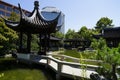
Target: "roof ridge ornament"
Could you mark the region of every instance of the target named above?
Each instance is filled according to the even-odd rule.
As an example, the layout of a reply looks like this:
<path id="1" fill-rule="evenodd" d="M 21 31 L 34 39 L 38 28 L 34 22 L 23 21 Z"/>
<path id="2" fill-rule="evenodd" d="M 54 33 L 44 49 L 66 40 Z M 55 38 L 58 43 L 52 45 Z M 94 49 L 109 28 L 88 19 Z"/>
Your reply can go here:
<path id="1" fill-rule="evenodd" d="M 35 9 L 39 9 L 39 1 L 35 1 L 34 4 L 35 8 L 34 6 Z"/>

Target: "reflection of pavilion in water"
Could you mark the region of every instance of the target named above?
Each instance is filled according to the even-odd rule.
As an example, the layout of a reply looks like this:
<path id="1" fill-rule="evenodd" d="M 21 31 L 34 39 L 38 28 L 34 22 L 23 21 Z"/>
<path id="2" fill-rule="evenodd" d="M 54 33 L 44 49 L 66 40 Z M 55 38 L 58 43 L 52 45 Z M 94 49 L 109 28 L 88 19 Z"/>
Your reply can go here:
<path id="1" fill-rule="evenodd" d="M 20 14 L 21 18 L 20 16 L 20 20 L 19 22 L 15 22 L 9 21 L 3 18 L 5 22 L 6 25 L 16 31 L 20 33 L 19 35 L 20 39 L 20 43 L 18 52 L 21 53 L 23 53 L 24 52 L 25 54 L 24 50 L 23 52 L 23 34 L 26 34 L 27 36 L 27 47 L 26 52 L 27 53 L 30 53 L 31 51 L 31 34 L 39 34 L 40 47 L 39 51 L 40 53 L 44 53 L 45 56 L 47 49 L 48 47 L 49 49 L 50 39 L 50 34 L 55 32 L 56 31 L 56 27 L 58 23 L 58 20 L 61 14 L 61 12 L 57 15 L 55 19 L 51 20 L 45 20 L 42 16 L 41 12 L 39 12 L 39 2 L 37 1 L 36 0 L 34 4 L 35 6 L 33 12 L 29 15 L 31 16 L 26 16 L 19 5 Z M 40 46 L 42 45 L 42 36 L 44 36 L 44 46 Z"/>

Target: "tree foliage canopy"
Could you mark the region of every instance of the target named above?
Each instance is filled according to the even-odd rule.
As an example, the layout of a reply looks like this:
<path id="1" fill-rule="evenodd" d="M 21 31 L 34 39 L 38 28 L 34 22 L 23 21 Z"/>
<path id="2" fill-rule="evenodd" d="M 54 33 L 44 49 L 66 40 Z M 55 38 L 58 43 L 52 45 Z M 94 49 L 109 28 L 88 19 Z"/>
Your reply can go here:
<path id="1" fill-rule="evenodd" d="M 111 48 L 107 47 L 106 43 L 104 39 L 100 38 L 99 40 L 95 40 L 95 38 L 91 45 L 91 47 L 93 47 L 96 51 L 97 49 L 96 59 L 101 60 L 104 62 L 100 63 L 100 66 L 102 66 L 102 69 L 98 70 L 99 74 L 101 74 L 105 76 L 108 80 L 117 80 L 116 72 L 118 64 L 119 66 L 120 64 L 120 44 L 119 47 L 115 48 Z"/>
<path id="2" fill-rule="evenodd" d="M 9 16 L 8 20 L 15 21 L 19 21 L 20 18 L 19 15 L 14 12 L 13 11 L 10 15 L 10 18 Z"/>
<path id="3" fill-rule="evenodd" d="M 11 29 L 7 27 L 2 19 L 0 19 L 0 52 L 2 53 L 6 52 L 11 49 L 13 48 L 13 44 L 18 38 L 18 34 L 17 36 L 16 32 Z"/>
<path id="4" fill-rule="evenodd" d="M 70 29 L 69 29 L 66 34 L 65 37 L 67 39 L 73 39 L 74 37 L 75 31 Z"/>
<path id="5" fill-rule="evenodd" d="M 94 30 L 90 29 L 89 30 L 86 26 L 82 26 L 80 30 L 79 29 L 78 33 L 81 39 L 86 39 L 84 40 L 88 39 L 86 40 L 91 40 L 92 36 L 94 32 Z"/>
<path id="6" fill-rule="evenodd" d="M 64 38 L 64 34 L 58 31 L 55 33 L 50 34 L 55 37 L 63 39 Z"/>
<path id="7" fill-rule="evenodd" d="M 96 24 L 96 29 L 101 30 L 105 28 L 113 27 L 113 23 L 112 25 L 113 20 L 112 20 L 107 17 L 103 17 L 99 19 Z"/>

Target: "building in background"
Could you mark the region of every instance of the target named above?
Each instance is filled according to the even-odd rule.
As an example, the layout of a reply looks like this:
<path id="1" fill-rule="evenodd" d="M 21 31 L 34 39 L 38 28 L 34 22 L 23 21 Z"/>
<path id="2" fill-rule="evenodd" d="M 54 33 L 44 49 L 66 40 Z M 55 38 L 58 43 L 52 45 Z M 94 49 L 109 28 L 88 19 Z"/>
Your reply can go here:
<path id="1" fill-rule="evenodd" d="M 63 33 L 63 35 L 65 31 L 64 27 L 65 29 L 65 22 L 64 24 L 65 20 L 65 17 L 64 13 L 63 13 L 55 7 L 49 7 L 51 6 L 42 8 L 41 13 L 45 19 L 50 20 L 51 20 L 55 19 L 57 15 L 61 12 L 61 14 L 58 20 L 57 30 Z"/>
<path id="2" fill-rule="evenodd" d="M 0 1 L 0 15 L 2 15 L 8 17 L 11 15 L 11 12 L 14 12 L 19 15 L 19 8 L 18 7 L 8 3 L 1 0 Z M 30 13 L 29 11 L 23 9 L 24 13 L 27 15 L 31 14 Z"/>

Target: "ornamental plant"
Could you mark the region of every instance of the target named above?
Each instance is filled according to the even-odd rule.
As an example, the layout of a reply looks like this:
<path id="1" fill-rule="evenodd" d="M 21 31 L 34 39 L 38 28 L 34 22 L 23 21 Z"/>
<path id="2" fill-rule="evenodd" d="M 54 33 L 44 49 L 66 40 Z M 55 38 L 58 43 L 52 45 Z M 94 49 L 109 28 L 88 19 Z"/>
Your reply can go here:
<path id="1" fill-rule="evenodd" d="M 97 60 L 101 60 L 104 62 L 100 63 L 101 68 L 99 68 L 98 73 L 99 71 L 100 75 L 102 75 L 109 80 L 118 80 L 117 77 L 116 72 L 117 74 L 117 66 L 120 65 L 120 45 L 116 48 L 111 48 L 107 47 L 105 40 L 101 38 L 102 39 L 96 40 L 93 44 L 92 42 L 92 46 L 96 49 L 97 49 L 97 54 L 96 58 Z"/>

